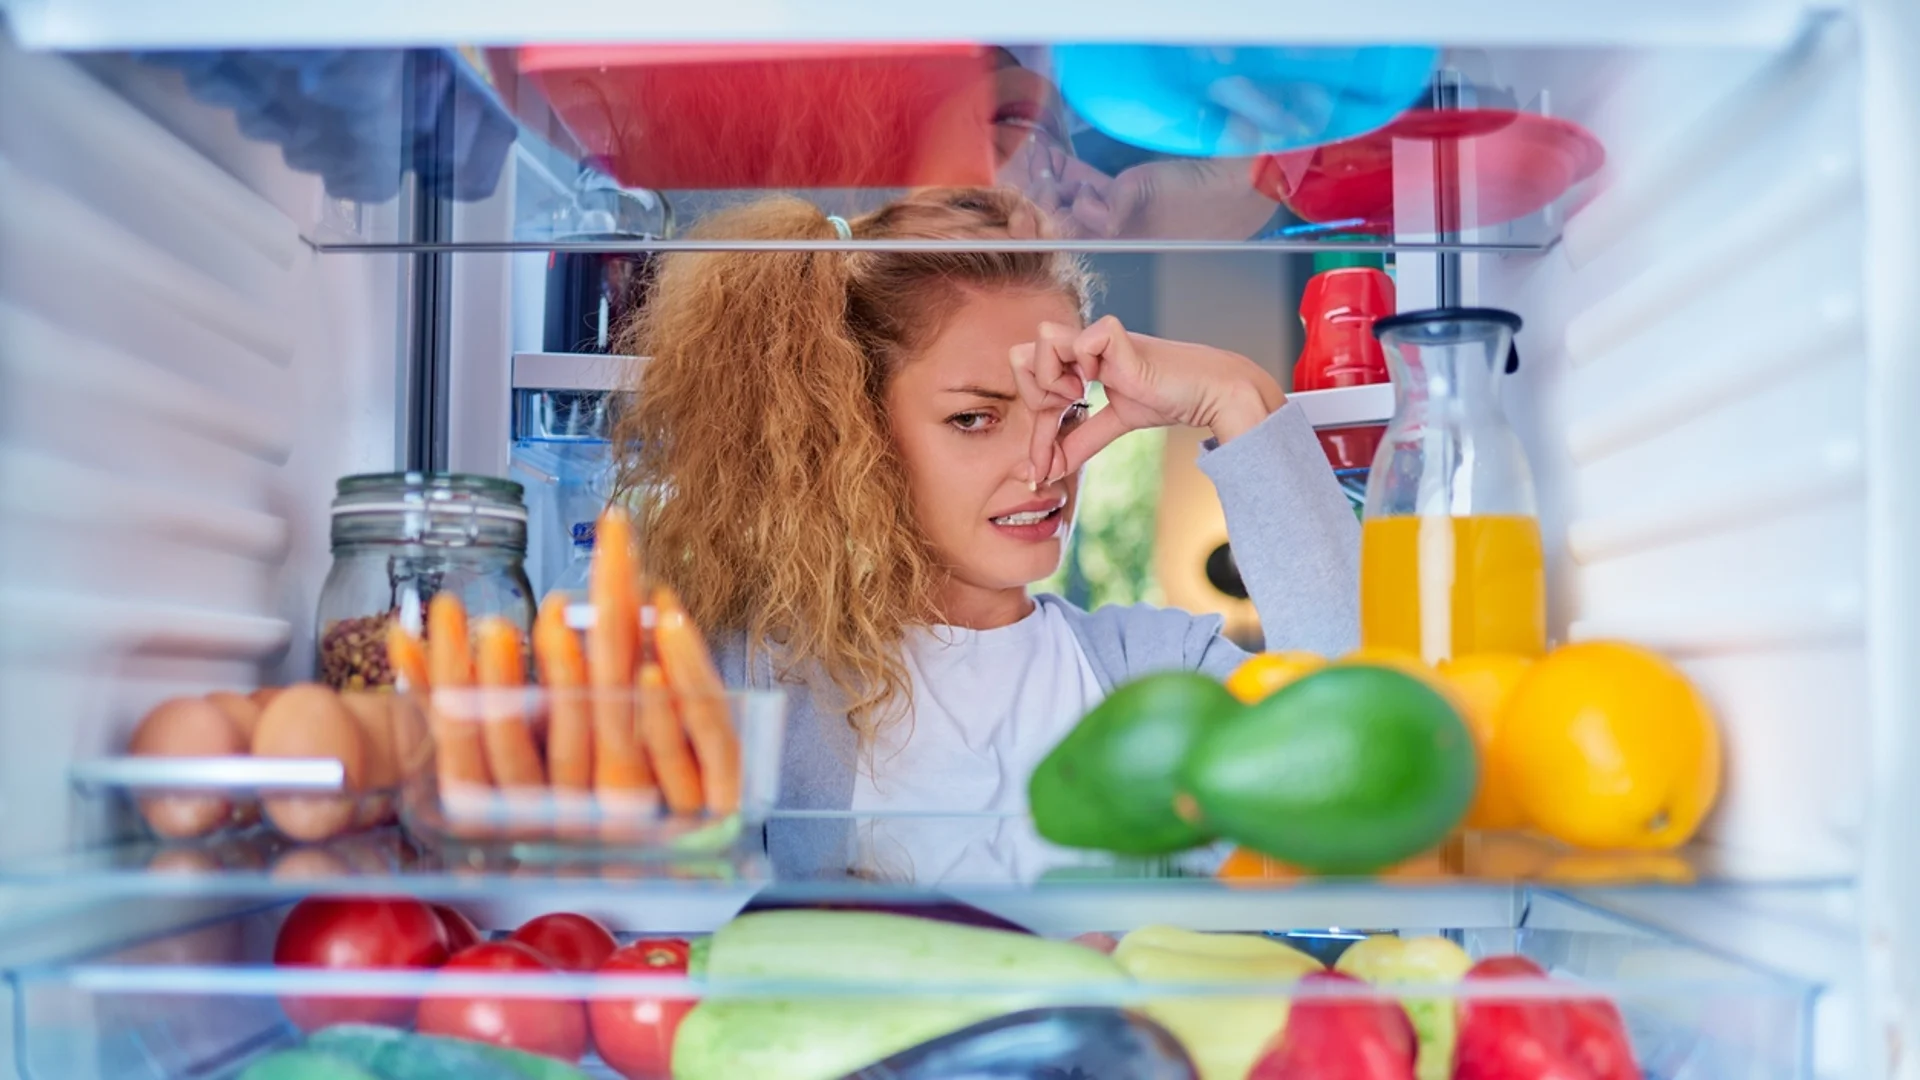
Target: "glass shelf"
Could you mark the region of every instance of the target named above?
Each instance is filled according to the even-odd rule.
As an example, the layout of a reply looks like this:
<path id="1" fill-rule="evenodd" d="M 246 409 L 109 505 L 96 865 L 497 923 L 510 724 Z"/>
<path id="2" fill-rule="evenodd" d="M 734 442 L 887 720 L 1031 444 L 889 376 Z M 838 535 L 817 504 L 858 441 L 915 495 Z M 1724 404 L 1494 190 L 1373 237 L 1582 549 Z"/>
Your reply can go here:
<path id="1" fill-rule="evenodd" d="M 1216 847 L 1164 858 L 1132 859 L 1055 847 L 1037 838 L 1025 817 L 996 815 L 789 813 L 777 814 L 767 826 L 769 856 L 756 837 L 717 855 L 677 862 L 516 844 L 436 853 L 420 847 L 392 828 L 313 846 L 297 845 L 262 832 L 197 844 L 131 842 L 0 862 L 0 892 L 60 893 L 75 889 L 99 900 L 133 897 L 281 897 L 311 893 L 376 893 L 514 900 L 555 895 L 651 897 L 725 908 L 769 888 L 794 895 L 908 898 L 938 892 L 1045 915 L 1046 919 L 1090 905 L 1166 904 L 1228 912 L 1290 903 L 1315 907 L 1343 899 L 1390 903 L 1400 895 L 1450 895 L 1470 907 L 1508 902 L 1515 888 L 1527 886 L 1640 891 L 1846 888 L 1852 875 L 1842 866 L 1752 856 L 1698 844 L 1672 853 L 1575 852 L 1524 834 L 1464 833 L 1435 851 L 1373 877 L 1315 877 Z"/>
<path id="2" fill-rule="evenodd" d="M 933 1009 L 977 1002 L 986 1017 L 1025 1007 L 1121 1008 L 1179 1026 L 1178 1005 L 1217 1005 L 1227 1013 L 1207 1027 L 1208 1037 L 1262 1044 L 1268 1029 L 1246 1032 L 1240 1026 L 1268 1022 L 1255 1003 L 1384 997 L 1394 993 L 1360 984 L 1307 985 L 1275 975 L 1256 981 L 1137 981 L 1090 971 L 1101 964 L 1089 958 L 1070 975 L 1022 970 L 995 976 L 943 974 L 931 953 L 911 970 L 817 971 L 798 977 L 694 977 L 301 969 L 275 966 L 270 960 L 287 905 L 273 903 L 73 956 L 20 967 L 6 974 L 14 994 L 14 1043 L 26 1076 L 104 1075 L 126 1080 L 235 1076 L 250 1062 L 301 1041 L 282 1004 L 379 997 L 395 1023 L 437 997 L 588 1002 L 636 997 L 723 1000 L 736 1007 L 755 1002 L 811 1010 L 813 1031 L 904 1002 Z M 1553 977 L 1520 990 L 1530 999 L 1605 998 L 1617 1005 L 1643 1075 L 1656 1079 L 1792 1078 L 1804 1060 L 1821 986 L 1732 960 L 1688 940 L 1549 891 L 1527 890 L 1512 905 L 1481 919 L 1433 906 L 1409 908 L 1396 917 L 1353 909 L 1338 922 L 1250 911 L 1231 929 L 1267 934 L 1328 965 L 1366 932 L 1445 935 L 1473 958 L 1519 953 Z M 710 928 L 586 907 L 624 937 L 696 935 Z M 1488 985 L 1454 982 L 1394 988 L 1463 1003 L 1487 997 Z M 1089 914 L 1086 922 L 1038 931 L 1047 937 L 1094 929 L 1121 934 L 1140 924 L 1129 915 Z M 521 919 L 463 908 L 486 933 L 504 933 Z M 1195 926 L 1186 909 L 1164 900 L 1148 921 Z M 590 1077 L 614 1075 L 590 1050 L 582 1066 Z M 1197 1025 L 1181 1037 L 1190 1049 L 1203 1049 Z"/>
<path id="3" fill-rule="evenodd" d="M 1604 148 L 1577 123 L 1547 114 L 1552 92 L 1540 73 L 1597 61 L 1595 50 L 1445 51 L 1415 44 L 1358 48 L 919 45 L 609 46 L 168 52 L 94 56 L 84 62 L 123 93 L 194 98 L 202 111 L 230 114 L 245 139 L 277 146 L 291 169 L 321 178 L 313 205 L 286 207 L 309 244 L 323 252 L 809 250 L 965 250 L 1036 247 L 1086 252 L 1353 251 L 1529 253 L 1548 249 L 1604 162 Z M 1000 187 L 1030 200 L 1042 224 L 1017 230 L 1022 240 L 988 242 L 887 235 L 861 217 L 919 187 Z M 811 202 L 820 216 L 772 228 L 720 214 L 776 192 Z M 852 221 L 852 238 L 840 238 L 826 214 Z M 169 110 L 145 108 L 164 127 Z"/>

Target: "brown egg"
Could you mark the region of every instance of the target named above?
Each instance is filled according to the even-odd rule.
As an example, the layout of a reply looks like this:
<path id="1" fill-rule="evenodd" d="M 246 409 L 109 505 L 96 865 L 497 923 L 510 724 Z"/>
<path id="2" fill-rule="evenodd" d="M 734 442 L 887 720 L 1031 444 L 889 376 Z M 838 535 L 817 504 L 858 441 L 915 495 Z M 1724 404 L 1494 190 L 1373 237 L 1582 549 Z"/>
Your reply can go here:
<path id="1" fill-rule="evenodd" d="M 324 847 L 302 847 L 290 849 L 275 860 L 269 876 L 275 880 L 321 879 L 349 875 L 352 871 L 351 866 L 337 854 Z"/>
<path id="2" fill-rule="evenodd" d="M 206 700 L 219 707 L 242 734 L 243 738 L 250 743 L 263 706 L 251 697 L 234 691 L 216 691 L 206 695 Z"/>
<path id="3" fill-rule="evenodd" d="M 206 699 L 222 709 L 241 733 L 244 743 L 249 746 L 263 706 L 250 697 L 233 691 L 216 691 L 207 695 Z M 259 821 L 258 799 L 248 797 L 233 800 L 232 822 L 237 826 L 246 829 Z"/>
<path id="4" fill-rule="evenodd" d="M 221 868 L 219 860 L 212 854 L 195 846 L 175 846 L 162 849 L 152 856 L 147 865 L 147 872 L 157 874 L 178 874 L 189 875 L 218 873 Z"/>
<path id="5" fill-rule="evenodd" d="M 366 776 L 366 745 L 357 720 L 332 690 L 317 684 L 301 684 L 283 689 L 264 710 L 254 734 L 252 749 L 255 756 L 274 758 L 333 758 L 343 763 L 348 791 L 360 791 Z M 274 795 L 263 799 L 264 814 L 288 838 L 312 843 L 330 838 L 352 826 L 358 803 L 356 795 L 297 795 Z"/>
<path id="6" fill-rule="evenodd" d="M 138 756 L 177 757 L 207 757 L 245 754 L 246 746 L 236 726 L 218 706 L 199 698 L 174 698 L 159 704 L 144 717 L 130 739 L 129 753 Z M 156 834 L 170 839 L 203 836 L 228 820 L 232 807 L 227 797 L 217 794 L 154 794 L 138 798 L 140 811 Z"/>
<path id="7" fill-rule="evenodd" d="M 366 828 L 381 824 L 390 818 L 393 809 L 392 792 L 399 782 L 400 770 L 396 752 L 394 717 L 395 696 L 387 691 L 340 691 L 340 699 L 359 724 L 366 749 L 364 787 L 369 794 L 363 797 L 355 817 L 354 828 Z"/>

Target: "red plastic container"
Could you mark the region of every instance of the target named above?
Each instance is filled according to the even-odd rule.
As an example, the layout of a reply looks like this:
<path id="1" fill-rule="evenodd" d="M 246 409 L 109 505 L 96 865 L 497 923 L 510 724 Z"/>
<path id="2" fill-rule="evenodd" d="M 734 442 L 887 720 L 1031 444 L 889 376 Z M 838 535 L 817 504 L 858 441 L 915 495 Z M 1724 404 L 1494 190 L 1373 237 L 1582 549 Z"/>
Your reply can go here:
<path id="1" fill-rule="evenodd" d="M 1385 431 L 1385 425 L 1364 425 L 1344 428 L 1318 429 L 1315 434 L 1331 466 L 1336 470 L 1370 469 Z"/>
<path id="2" fill-rule="evenodd" d="M 1344 267 L 1324 271 L 1310 278 L 1303 292 L 1300 314 L 1305 330 L 1305 345 L 1291 373 L 1294 391 L 1310 391 L 1384 383 L 1390 379 L 1381 345 L 1371 332 L 1374 322 L 1396 312 L 1393 280 L 1382 270 L 1371 267 Z"/>
<path id="3" fill-rule="evenodd" d="M 1413 199 L 1405 217 L 1395 218 L 1393 158 L 1396 140 L 1455 145 L 1473 172 L 1460 206 L 1459 229 L 1499 225 L 1537 212 L 1598 171 L 1606 156 L 1600 142 L 1581 126 L 1566 120 L 1504 109 L 1416 110 L 1369 134 L 1316 147 L 1258 158 L 1253 168 L 1252 185 L 1311 223 L 1341 222 L 1343 231 L 1425 233 L 1436 231 L 1432 199 Z M 1430 188 L 1430 171 L 1419 180 Z"/>
<path id="4" fill-rule="evenodd" d="M 992 183 L 994 97 L 988 51 L 978 45 L 537 46 L 520 49 L 516 60 L 521 77 L 536 86 L 591 159 L 623 185 L 655 189 L 814 188 L 980 185 Z"/>

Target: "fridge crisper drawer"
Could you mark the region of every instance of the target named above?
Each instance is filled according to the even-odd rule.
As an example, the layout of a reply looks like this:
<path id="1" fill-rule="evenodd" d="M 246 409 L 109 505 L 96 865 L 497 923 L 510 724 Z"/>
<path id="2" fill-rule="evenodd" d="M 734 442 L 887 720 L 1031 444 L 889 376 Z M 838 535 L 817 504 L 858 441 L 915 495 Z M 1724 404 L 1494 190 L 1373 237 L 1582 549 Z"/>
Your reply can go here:
<path id="1" fill-rule="evenodd" d="M 920 1015 L 946 1008 L 978 1018 L 1028 1007 L 1090 1006 L 1110 1021 L 1138 1026 L 1143 1015 L 1179 1029 L 1189 1049 L 1198 1044 L 1191 1024 L 1210 1025 L 1207 1051 L 1269 1037 L 1250 1026 L 1280 1024 L 1286 1002 L 1296 1023 L 1301 1002 L 1315 996 L 1383 993 L 1360 984 L 1210 981 L 1042 981 L 1013 971 L 1003 984 L 944 977 L 930 960 L 872 973 L 861 983 L 814 978 L 761 981 L 472 972 L 360 973 L 274 967 L 269 959 L 288 905 L 273 903 L 115 949 L 12 972 L 19 1073 L 24 1079 L 233 1077 L 302 1039 L 280 1004 L 286 1000 L 489 998 L 565 1004 L 639 997 L 699 998 L 706 1002 L 784 1001 L 808 1020 L 801 1038 L 817 1038 L 833 1024 L 855 1028 L 890 1010 Z M 1746 966 L 1561 894 L 1527 889 L 1513 895 L 1512 917 L 1474 926 L 1435 927 L 1421 922 L 1422 893 L 1404 894 L 1405 925 L 1333 930 L 1323 927 L 1265 928 L 1329 965 L 1363 933 L 1443 934 L 1476 958 L 1514 953 L 1529 957 L 1552 975 L 1553 996 L 1610 998 L 1622 1012 L 1642 1075 L 1659 1080 L 1795 1078 L 1807 1075 L 1810 1016 L 1818 987 Z M 630 919 L 599 911 L 623 938 L 674 934 L 637 907 Z M 1484 983 L 1419 983 L 1420 997 L 1458 1002 L 1485 998 Z M 1080 1074 L 1112 1080 L 1189 1074 L 1112 1066 Z M 788 1045 L 784 1066 L 758 1075 L 841 1077 L 845 1071 L 813 1072 L 795 1063 Z M 581 1069 L 588 1076 L 616 1077 L 588 1041 Z M 1122 935 L 1130 926 L 1106 926 L 1090 896 L 1087 930 Z M 1159 916 L 1177 923 L 1177 902 Z M 1201 1052 L 1202 1078 L 1215 1079 Z M 676 1076 L 713 1076 L 677 1068 Z"/>

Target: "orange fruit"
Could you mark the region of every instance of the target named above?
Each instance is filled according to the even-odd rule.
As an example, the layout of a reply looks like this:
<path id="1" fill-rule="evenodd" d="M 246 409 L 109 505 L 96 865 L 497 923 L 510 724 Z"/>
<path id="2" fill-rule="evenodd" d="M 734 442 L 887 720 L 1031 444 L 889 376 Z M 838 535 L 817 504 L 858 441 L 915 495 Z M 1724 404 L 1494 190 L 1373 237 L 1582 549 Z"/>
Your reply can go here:
<path id="1" fill-rule="evenodd" d="M 1643 851 L 1639 852 L 1582 852 L 1565 855 L 1552 862 L 1539 876 L 1546 881 L 1575 885 L 1621 885 L 1651 883 L 1686 885 L 1696 882 L 1695 871 L 1684 857 L 1670 852 Z"/>
<path id="2" fill-rule="evenodd" d="M 1305 675 L 1327 665 L 1327 659 L 1317 654 L 1305 651 L 1259 652 L 1243 662 L 1225 681 L 1224 686 L 1236 698 L 1246 704 L 1257 703 L 1278 690 Z"/>
<path id="3" fill-rule="evenodd" d="M 1539 830 L 1570 845 L 1591 849 L 1654 850 L 1674 848 L 1690 839 L 1717 797 L 1721 754 L 1718 731 L 1707 703 L 1682 673 L 1662 657 L 1646 649 L 1620 642 L 1591 642 L 1566 646 L 1535 663 L 1516 687 L 1497 722 L 1492 751 L 1526 819 Z"/>
<path id="4" fill-rule="evenodd" d="M 1215 872 L 1216 878 L 1229 884 L 1289 880 L 1303 876 L 1300 870 L 1245 847 L 1236 847 Z"/>
<path id="5" fill-rule="evenodd" d="M 1463 822 L 1467 827 L 1482 829 L 1513 829 L 1526 824 L 1511 789 L 1511 784 L 1489 752 L 1503 707 L 1532 664 L 1532 658 L 1513 654 L 1488 653 L 1463 656 L 1441 661 L 1436 670 L 1453 691 L 1481 756 L 1481 774 L 1477 794 Z"/>
<path id="6" fill-rule="evenodd" d="M 1444 696 L 1458 709 L 1465 711 L 1455 688 L 1415 652 L 1392 647 L 1364 646 L 1339 658 L 1334 666 L 1348 666 L 1361 665 L 1387 668 L 1413 676 Z"/>
<path id="7" fill-rule="evenodd" d="M 1216 878 L 1229 885 L 1241 885 L 1294 880 L 1311 876 L 1308 872 L 1245 847 L 1236 847 L 1215 872 Z M 1374 876 L 1384 879 L 1403 879 L 1422 880 L 1449 876 L 1441 863 L 1437 848 L 1380 870 Z"/>

